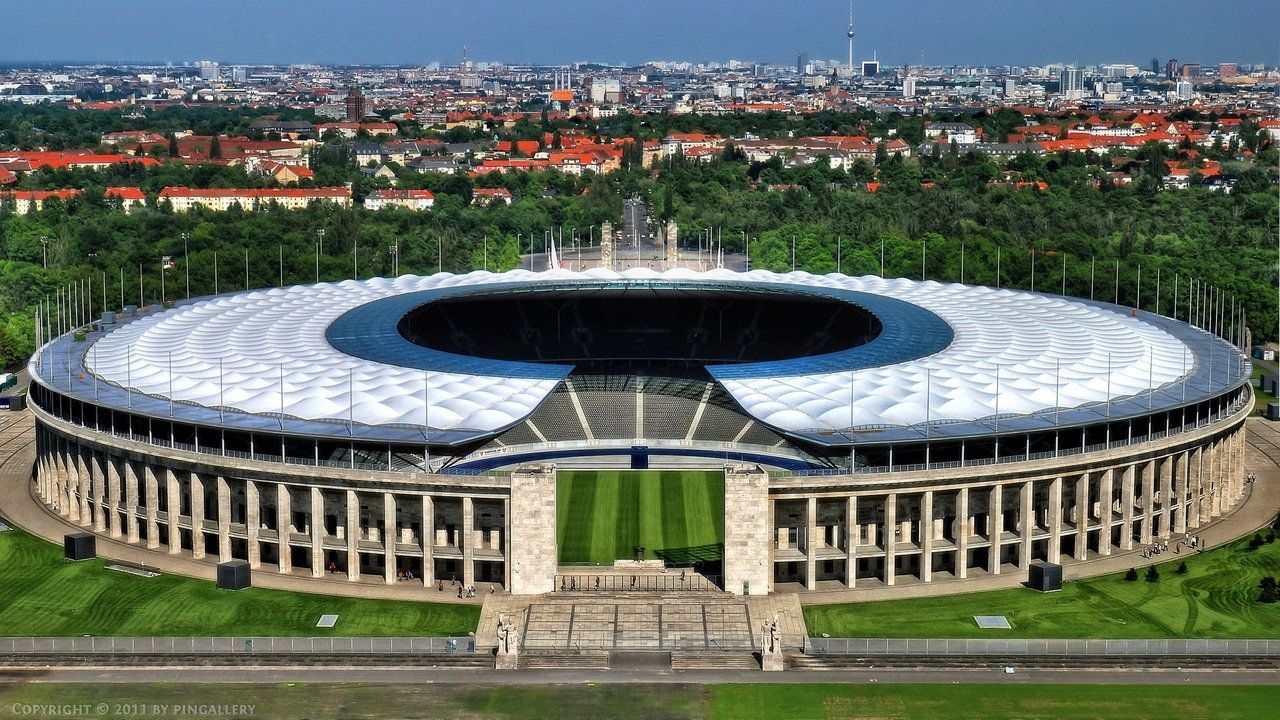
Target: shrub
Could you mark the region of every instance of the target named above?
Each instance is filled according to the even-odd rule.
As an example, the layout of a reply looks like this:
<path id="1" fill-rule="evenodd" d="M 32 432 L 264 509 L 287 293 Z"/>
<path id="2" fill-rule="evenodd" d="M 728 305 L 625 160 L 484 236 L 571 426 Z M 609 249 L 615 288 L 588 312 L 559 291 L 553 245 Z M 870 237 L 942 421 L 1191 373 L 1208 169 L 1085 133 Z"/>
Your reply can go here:
<path id="1" fill-rule="evenodd" d="M 1275 586 L 1262 589 L 1257 602 L 1269 604 L 1280 601 L 1280 593 Z"/>
<path id="2" fill-rule="evenodd" d="M 1127 581 L 1132 582 L 1137 581 L 1138 575 L 1135 568 L 1130 568 L 1126 573 L 1124 579 Z"/>
<path id="3" fill-rule="evenodd" d="M 1159 573 L 1155 566 L 1150 566 L 1147 570 L 1145 576 L 1146 582 L 1157 582 L 1160 577 Z"/>
<path id="4" fill-rule="evenodd" d="M 1176 574 L 1183 575 L 1188 573 L 1188 568 L 1185 560 L 1178 565 L 1176 569 Z"/>
<path id="5" fill-rule="evenodd" d="M 1255 533 L 1255 535 L 1250 539 L 1249 544 L 1249 548 L 1255 550 L 1261 547 L 1265 544 L 1265 541 L 1260 533 Z"/>

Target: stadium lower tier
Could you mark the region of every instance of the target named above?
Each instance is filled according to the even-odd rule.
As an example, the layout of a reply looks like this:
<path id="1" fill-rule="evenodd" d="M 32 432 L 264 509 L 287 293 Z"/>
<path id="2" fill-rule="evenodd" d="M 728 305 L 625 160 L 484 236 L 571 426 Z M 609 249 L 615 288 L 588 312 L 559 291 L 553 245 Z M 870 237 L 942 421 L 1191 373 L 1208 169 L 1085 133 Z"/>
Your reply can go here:
<path id="1" fill-rule="evenodd" d="M 1024 571 L 1035 560 L 1068 564 L 1192 532 L 1231 511 L 1244 493 L 1244 424 L 1253 400 L 1248 391 L 1181 425 L 1076 454 L 1029 455 L 1025 461 L 939 467 L 850 475 L 773 473 L 751 463 L 726 463 L 723 562 L 708 571 L 726 592 L 756 595 L 779 589 L 824 590 L 965 579 Z M 432 589 L 438 579 L 494 586 L 520 595 L 557 591 L 556 468 L 550 463 L 530 463 L 507 473 L 447 475 L 331 465 L 305 466 L 158 444 L 143 436 L 124 436 L 66 418 L 35 402 L 38 457 L 32 490 L 51 511 L 95 534 L 155 551 L 207 562 L 246 559 L 255 571 L 387 583 L 410 579 Z"/>

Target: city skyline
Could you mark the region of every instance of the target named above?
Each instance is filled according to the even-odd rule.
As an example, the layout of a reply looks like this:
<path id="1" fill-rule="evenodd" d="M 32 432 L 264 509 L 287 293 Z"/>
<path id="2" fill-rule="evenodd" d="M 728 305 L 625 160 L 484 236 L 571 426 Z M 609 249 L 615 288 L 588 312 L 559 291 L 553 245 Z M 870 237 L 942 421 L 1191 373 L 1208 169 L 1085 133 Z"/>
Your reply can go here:
<path id="1" fill-rule="evenodd" d="M 608 0 L 583 8 L 562 0 L 537 0 L 518 7 L 480 6 L 449 0 L 432 3 L 391 2 L 371 7 L 319 0 L 300 15 L 295 4 L 261 2 L 234 14 L 205 3 L 128 0 L 88 8 L 70 0 L 18 3 L 8 9 L 11 21 L 30 30 L 10 38 L 0 55 L 3 63 L 181 63 L 207 58 L 226 63 L 392 65 L 457 64 L 467 47 L 472 61 L 551 65 L 577 62 L 634 65 L 652 61 L 708 63 L 736 60 L 788 64 L 801 52 L 816 60 L 845 60 L 848 2 L 821 0 L 797 6 L 764 0 L 714 1 L 691 4 L 656 0 L 643 8 Z M 1274 30 L 1280 23 L 1280 5 L 1260 6 L 1239 0 L 1219 2 L 1213 7 L 1220 18 L 1250 17 L 1230 33 L 1204 33 L 1205 21 L 1194 3 L 1175 0 L 1154 13 L 1147 7 L 1087 0 L 1030 18 L 1013 0 L 996 0 L 962 8 L 940 0 L 921 0 L 898 5 L 855 3 L 855 58 L 877 57 L 887 66 L 926 65 L 1027 65 L 1123 62 L 1146 66 L 1150 59 L 1277 64 L 1280 60 Z"/>

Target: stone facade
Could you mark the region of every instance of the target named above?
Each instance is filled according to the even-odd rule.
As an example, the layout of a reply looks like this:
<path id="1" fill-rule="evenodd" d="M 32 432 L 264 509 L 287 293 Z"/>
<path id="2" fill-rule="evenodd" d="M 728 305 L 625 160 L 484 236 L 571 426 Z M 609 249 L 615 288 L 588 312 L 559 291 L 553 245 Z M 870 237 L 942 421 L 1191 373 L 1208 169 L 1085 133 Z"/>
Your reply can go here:
<path id="1" fill-rule="evenodd" d="M 724 558 L 724 588 L 733 594 L 756 595 L 767 594 L 769 588 L 770 568 L 768 564 L 770 531 L 769 518 L 765 509 L 768 505 L 768 475 L 758 465 L 730 464 L 725 469 Z"/>
<path id="2" fill-rule="evenodd" d="M 520 542 L 511 552 L 511 590 L 517 594 L 539 594 L 553 591 L 558 559 L 556 532 L 557 515 L 556 498 L 557 493 L 555 466 L 548 464 L 522 466 L 511 474 L 511 521 L 512 533 Z"/>
<path id="3" fill-rule="evenodd" d="M 1249 398 L 1177 430 L 1095 451 L 996 464 L 851 475 L 769 475 L 756 466 L 735 463 L 726 466 L 724 590 L 755 595 L 781 588 L 819 590 L 971 578 L 1025 570 L 1035 559 L 1068 564 L 1188 534 L 1230 512 L 1244 493 L 1245 420 L 1252 405 Z M 69 522 L 119 541 L 207 562 L 244 559 L 256 570 L 366 582 L 414 582 L 430 588 L 440 581 L 495 587 L 521 594 L 554 592 L 557 561 L 556 467 L 547 463 L 521 467 L 509 477 L 419 474 L 286 464 L 172 448 L 94 430 L 57 418 L 33 404 L 37 425 L 36 486 L 40 499 Z"/>

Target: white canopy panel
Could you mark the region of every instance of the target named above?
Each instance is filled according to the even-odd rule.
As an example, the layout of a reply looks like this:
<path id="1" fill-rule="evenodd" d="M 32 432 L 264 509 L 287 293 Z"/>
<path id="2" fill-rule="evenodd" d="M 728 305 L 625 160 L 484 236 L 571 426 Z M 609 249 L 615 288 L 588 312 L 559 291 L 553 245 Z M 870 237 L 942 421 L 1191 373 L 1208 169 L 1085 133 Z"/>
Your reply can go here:
<path id="1" fill-rule="evenodd" d="M 969 421 L 993 415 L 1072 407 L 1134 394 L 1174 381 L 1191 369 L 1191 353 L 1180 340 L 1143 320 L 1087 303 L 1011 290 L 903 280 L 794 273 L 630 269 L 621 273 L 598 269 L 578 273 L 560 269 L 543 272 L 444 274 L 330 283 L 246 292 L 201 300 L 129 323 L 93 344 L 85 364 L 102 379 L 148 394 L 211 407 L 223 406 L 253 413 L 279 413 L 311 420 L 351 421 L 372 425 L 396 423 L 455 430 L 495 432 L 531 414 L 559 381 L 456 374 L 405 368 L 350 356 L 331 347 L 324 332 L 334 320 L 352 308 L 395 295 L 457 286 L 578 281 L 749 282 L 843 289 L 897 298 L 934 312 L 954 329 L 954 341 L 941 353 L 908 362 L 848 372 L 727 380 L 723 384 L 749 414 L 772 426 L 795 432 L 950 420 Z"/>

